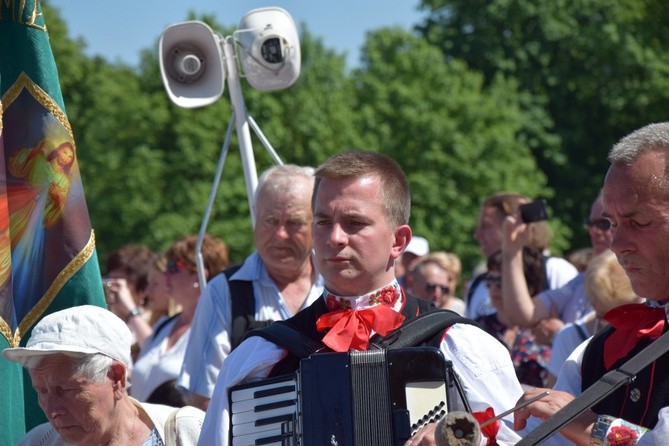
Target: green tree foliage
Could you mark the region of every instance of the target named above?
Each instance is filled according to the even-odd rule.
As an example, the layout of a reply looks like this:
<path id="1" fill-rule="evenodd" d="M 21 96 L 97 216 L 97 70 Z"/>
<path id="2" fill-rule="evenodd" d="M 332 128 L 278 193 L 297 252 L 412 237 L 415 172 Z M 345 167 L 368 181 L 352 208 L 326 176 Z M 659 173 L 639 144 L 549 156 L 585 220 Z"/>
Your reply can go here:
<path id="1" fill-rule="evenodd" d="M 517 191 L 536 196 L 550 196 L 553 192 L 546 188 L 546 178 L 538 169 L 527 145 L 517 137 L 523 124 L 515 83 L 499 76 L 486 87 L 482 76 L 458 60 L 446 61 L 437 48 L 401 29 L 385 29 L 369 34 L 363 52 L 361 68 L 355 72 L 358 107 L 360 111 L 359 124 L 370 146 L 395 158 L 407 172 L 412 190 L 412 225 L 415 233 L 428 238 L 433 249 L 442 249 L 458 253 L 469 267 L 479 258 L 478 246 L 473 237 L 482 198 L 498 191 Z"/>
<path id="2" fill-rule="evenodd" d="M 156 48 L 144 50 L 139 70 L 83 55 L 84 43 L 67 38 L 67 28 L 56 11 L 46 6 L 53 48 L 56 54 L 69 118 L 73 125 L 90 214 L 96 234 L 99 256 L 103 261 L 111 250 L 125 243 L 144 243 L 156 250 L 164 249 L 177 238 L 199 231 L 232 111 L 226 88 L 223 98 L 211 106 L 200 109 L 182 109 L 169 102 L 161 80 Z M 303 29 L 301 34 L 302 74 L 294 86 L 280 92 L 258 92 L 242 79 L 242 87 L 249 112 L 284 163 L 315 165 L 342 148 L 356 146 L 360 139 L 349 114 L 349 104 L 353 103 L 353 88 L 346 74 L 344 57 L 324 48 L 322 42 Z M 253 249 L 249 208 L 238 142 L 234 131 L 207 230 L 230 245 L 232 261 L 240 261 Z M 255 159 L 259 172 L 270 166 L 273 159 L 252 132 Z M 223 35 L 231 35 L 212 17 L 200 17 Z"/>
<path id="3" fill-rule="evenodd" d="M 452 251 L 461 256 L 467 270 L 480 258 L 473 236 L 481 200 L 493 192 L 508 190 L 548 198 L 554 213 L 568 225 L 555 222 L 554 252 L 561 253 L 573 247 L 567 242 L 601 183 L 607 149 L 616 138 L 647 122 L 660 119 L 667 102 L 666 8 L 658 1 L 599 2 L 587 0 L 549 2 L 545 0 L 440 1 L 423 1 L 427 16 L 417 34 L 391 28 L 368 33 L 360 67 L 348 73 L 343 56 L 326 47 L 302 25 L 301 30 L 302 72 L 297 82 L 287 90 L 260 92 L 241 79 L 248 111 L 284 162 L 315 166 L 330 155 L 353 147 L 380 151 L 397 159 L 410 177 L 413 203 L 412 225 L 416 233 L 428 237 L 433 248 Z M 86 194 L 102 260 L 110 250 L 126 242 L 141 242 L 161 251 L 177 238 L 199 230 L 232 111 L 227 90 L 216 104 L 197 110 L 178 108 L 167 99 L 160 76 L 156 44 L 144 51 L 138 69 L 83 54 L 84 42 L 69 39 L 66 25 L 56 12 L 44 5 L 69 116 L 73 126 Z M 253 249 L 248 203 L 237 138 L 234 132 L 207 231 L 230 244 L 233 261 L 239 261 Z M 258 173 L 274 162 L 258 138 L 251 134 Z M 232 34 L 211 16 L 197 18 L 192 13 L 188 19 L 202 19 L 225 36 Z"/>
<path id="4" fill-rule="evenodd" d="M 602 183 L 606 167 L 606 154 L 613 143 L 623 135 L 647 123 L 666 119 L 666 110 L 669 105 L 669 30 L 666 25 L 669 20 L 669 6 L 661 0 L 572 0 L 425 0 L 420 3 L 429 16 L 418 29 L 427 40 L 440 48 L 447 59 L 462 59 L 471 67 L 484 74 L 486 83 L 491 83 L 500 75 L 517 80 L 525 121 L 522 134 L 557 195 L 551 204 L 572 227 L 578 227 Z M 588 244 L 582 231 L 581 238 L 576 239 L 577 246 Z"/>

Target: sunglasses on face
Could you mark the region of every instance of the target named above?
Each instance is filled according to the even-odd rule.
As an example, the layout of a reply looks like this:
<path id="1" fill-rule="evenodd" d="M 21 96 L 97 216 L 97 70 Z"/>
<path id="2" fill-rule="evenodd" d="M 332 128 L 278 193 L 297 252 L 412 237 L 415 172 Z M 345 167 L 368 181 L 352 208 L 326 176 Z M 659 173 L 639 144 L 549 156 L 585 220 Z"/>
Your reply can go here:
<path id="1" fill-rule="evenodd" d="M 441 285 L 430 283 L 428 282 L 425 286 L 425 291 L 429 293 L 435 292 L 438 288 L 441 290 L 442 294 L 450 294 L 450 288 L 446 285 Z"/>
<path id="2" fill-rule="evenodd" d="M 187 269 L 189 265 L 185 262 L 178 260 L 170 259 L 167 263 L 167 273 L 172 274 L 176 273 L 181 269 Z"/>
<path id="3" fill-rule="evenodd" d="M 586 228 L 589 229 L 593 227 L 593 226 L 602 231 L 608 231 L 611 227 L 611 223 L 610 221 L 606 219 L 601 219 L 591 220 L 587 219 L 585 223 Z"/>
<path id="4" fill-rule="evenodd" d="M 490 288 L 493 286 L 495 286 L 499 288 L 501 287 L 502 280 L 501 276 L 497 276 L 487 275 L 484 280 L 486 287 Z"/>

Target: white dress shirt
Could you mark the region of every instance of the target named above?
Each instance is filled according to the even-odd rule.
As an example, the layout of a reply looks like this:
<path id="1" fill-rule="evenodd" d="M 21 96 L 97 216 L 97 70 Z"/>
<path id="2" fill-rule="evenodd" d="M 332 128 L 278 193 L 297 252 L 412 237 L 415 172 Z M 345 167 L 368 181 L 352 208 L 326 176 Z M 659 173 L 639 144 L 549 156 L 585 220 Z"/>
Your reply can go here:
<path id="1" fill-rule="evenodd" d="M 232 316 L 229 285 L 225 274 L 219 274 L 208 283 L 198 303 L 194 318 L 181 372 L 177 384 L 178 389 L 188 395 L 193 393 L 210 398 L 212 394 L 220 368 L 231 350 L 231 338 Z M 256 308 L 255 319 L 260 321 L 269 320 L 285 320 L 292 316 L 280 292 L 257 253 L 252 253 L 244 262 L 241 268 L 232 275 L 231 279 L 247 280 L 252 282 Z M 322 276 L 318 275 L 302 308 L 306 308 L 322 294 L 323 288 Z"/>

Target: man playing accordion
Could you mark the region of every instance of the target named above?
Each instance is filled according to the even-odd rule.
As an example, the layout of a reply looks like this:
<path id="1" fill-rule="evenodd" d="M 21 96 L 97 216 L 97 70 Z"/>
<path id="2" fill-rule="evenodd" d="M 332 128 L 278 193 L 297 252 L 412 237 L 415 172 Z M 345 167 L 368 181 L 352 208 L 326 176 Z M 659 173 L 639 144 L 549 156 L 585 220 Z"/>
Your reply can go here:
<path id="1" fill-rule="evenodd" d="M 385 335 L 394 331 L 422 311 L 415 299 L 401 288 L 394 275 L 394 263 L 408 244 L 412 234 L 409 226 L 410 200 L 407 178 L 397 163 L 387 156 L 370 152 L 346 152 L 332 157 L 318 168 L 312 201 L 314 219 L 312 228 L 316 266 L 325 279 L 324 297 L 286 322 L 306 335 L 324 344 L 332 351 L 367 350 L 370 337 L 376 334 Z M 472 411 L 500 413 L 512 407 L 522 394 L 509 354 L 502 344 L 476 326 L 468 323 L 457 323 L 439 333 L 435 344 L 452 364 Z M 236 384 L 260 380 L 293 370 L 299 363 L 284 349 L 260 336 L 249 337 L 226 359 L 220 372 L 199 440 L 200 445 L 227 445 L 229 441 L 230 419 L 229 389 Z M 513 421 L 510 415 L 501 420 L 494 439 L 484 438 L 482 444 L 514 444 L 520 439 L 513 429 Z M 435 423 L 431 423 L 408 440 L 409 445 L 434 445 Z"/>

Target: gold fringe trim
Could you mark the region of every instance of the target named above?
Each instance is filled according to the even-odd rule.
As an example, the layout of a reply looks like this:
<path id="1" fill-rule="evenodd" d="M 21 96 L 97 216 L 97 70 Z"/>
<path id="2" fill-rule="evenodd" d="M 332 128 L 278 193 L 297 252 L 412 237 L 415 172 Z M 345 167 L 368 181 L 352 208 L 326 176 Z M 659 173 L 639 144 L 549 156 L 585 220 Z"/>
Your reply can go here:
<path id="1" fill-rule="evenodd" d="M 53 301 L 62 288 L 74 275 L 91 257 L 95 250 L 95 238 L 94 231 L 91 229 L 91 237 L 84 247 L 57 276 L 42 298 L 38 302 L 28 313 L 24 319 L 19 324 L 16 333 L 12 334 L 9 326 L 3 321 L 0 327 L 0 331 L 5 336 L 12 347 L 18 347 L 23 333 L 27 332 L 29 329 L 46 310 Z"/>
<path id="2" fill-rule="evenodd" d="M 74 137 L 71 126 L 64 112 L 56 102 L 52 100 L 48 93 L 38 85 L 23 71 L 19 76 L 16 81 L 7 91 L 1 99 L 2 102 L 6 102 L 5 110 L 9 108 L 10 104 L 17 98 L 23 89 L 26 89 L 35 99 L 39 103 L 46 109 L 65 127 L 69 134 L 71 140 L 74 141 Z"/>
<path id="3" fill-rule="evenodd" d="M 12 347 L 19 346 L 22 334 L 28 330 L 52 302 L 62 287 L 81 267 L 91 256 L 95 249 L 94 231 L 91 231 L 91 236 L 86 246 L 59 274 L 44 295 L 19 324 L 16 333 L 12 333 L 11 326 L 0 317 L 0 332 L 7 340 Z M 0 99 L 0 118 L 21 93 L 25 89 L 40 104 L 61 123 L 68 133 L 74 145 L 74 137 L 71 126 L 64 112 L 56 102 L 37 84 L 23 71 L 14 83 Z M 0 135 L 3 129 L 2 119 L 0 119 Z"/>

